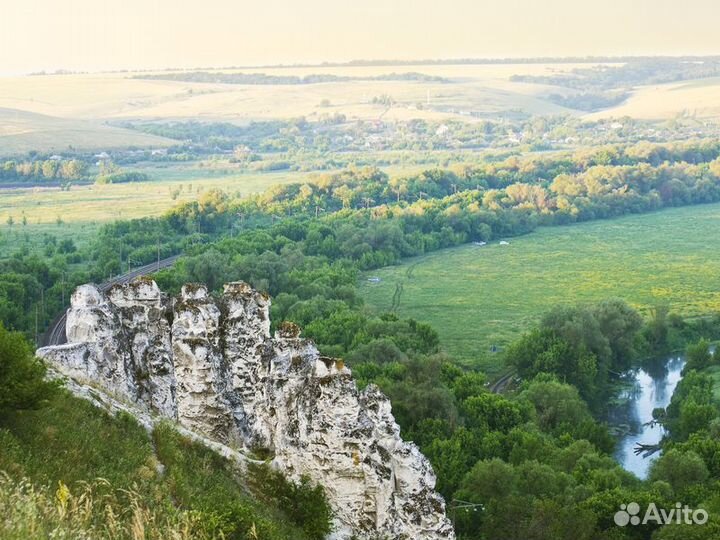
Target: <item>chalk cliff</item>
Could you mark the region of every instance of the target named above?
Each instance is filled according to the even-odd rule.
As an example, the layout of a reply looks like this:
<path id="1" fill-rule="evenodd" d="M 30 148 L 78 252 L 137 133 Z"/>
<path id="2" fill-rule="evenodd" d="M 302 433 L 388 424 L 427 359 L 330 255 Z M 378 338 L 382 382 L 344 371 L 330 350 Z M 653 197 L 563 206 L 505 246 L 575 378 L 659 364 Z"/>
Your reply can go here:
<path id="1" fill-rule="evenodd" d="M 321 356 L 312 341 L 301 338 L 299 328 L 287 322 L 271 337 L 268 298 L 242 282 L 226 284 L 222 295 L 214 298 L 202 285 L 187 284 L 178 298 L 166 297 L 152 280 L 141 278 L 129 284 L 113 286 L 106 294 L 93 285 L 84 285 L 75 290 L 67 317 L 67 344 L 40 349 L 38 353 L 62 373 L 79 381 L 88 381 L 150 413 L 175 420 L 189 430 L 228 446 L 268 450 L 275 466 L 294 480 L 305 474 L 324 487 L 335 514 L 335 528 L 331 538 L 445 539 L 454 537 L 442 498 L 434 491 L 435 477 L 430 464 L 414 444 L 402 441 L 389 401 L 374 385 L 359 391 L 343 361 Z"/>

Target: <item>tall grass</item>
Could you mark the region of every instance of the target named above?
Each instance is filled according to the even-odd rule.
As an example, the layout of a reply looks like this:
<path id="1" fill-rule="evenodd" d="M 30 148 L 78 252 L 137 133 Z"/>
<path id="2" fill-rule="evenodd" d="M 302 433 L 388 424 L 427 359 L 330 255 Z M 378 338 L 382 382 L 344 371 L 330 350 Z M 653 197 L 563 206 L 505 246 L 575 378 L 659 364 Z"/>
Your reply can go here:
<path id="1" fill-rule="evenodd" d="M 74 491 L 61 482 L 54 491 L 48 486 L 37 487 L 27 479 L 15 480 L 6 473 L 0 472 L 0 527 L 0 537 L 6 540 L 56 539 L 159 540 L 208 539 L 222 537 L 206 532 L 201 515 L 190 511 L 171 513 L 149 507 L 140 494 L 131 490 L 115 490 L 107 481 L 99 480 L 92 483 L 80 483 Z"/>
<path id="2" fill-rule="evenodd" d="M 322 490 L 307 483 L 296 485 L 264 467 L 248 472 L 203 446 L 182 436 L 169 424 L 161 424 L 150 435 L 127 414 L 111 416 L 82 400 L 62 391 L 42 410 L 15 412 L 0 416 L 0 539 L 63 538 L 74 539 L 217 539 L 320 540 L 330 531 L 330 513 Z"/>

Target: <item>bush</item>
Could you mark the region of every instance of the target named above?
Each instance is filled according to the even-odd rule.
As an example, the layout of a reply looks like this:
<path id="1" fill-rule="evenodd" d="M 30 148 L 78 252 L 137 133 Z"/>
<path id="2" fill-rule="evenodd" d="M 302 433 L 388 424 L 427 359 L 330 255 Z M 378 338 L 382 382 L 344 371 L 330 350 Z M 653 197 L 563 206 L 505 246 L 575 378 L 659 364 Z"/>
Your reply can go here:
<path id="1" fill-rule="evenodd" d="M 687 359 L 686 369 L 689 370 L 693 369 L 700 370 L 709 366 L 713 360 L 713 355 L 710 350 L 710 344 L 707 340 L 703 339 L 698 342 L 687 347 L 686 355 Z"/>
<path id="2" fill-rule="evenodd" d="M 653 465 L 650 472 L 650 476 L 651 480 L 660 480 L 668 482 L 676 493 L 681 491 L 686 488 L 703 482 L 708 479 L 709 474 L 706 466 L 702 459 L 699 455 L 692 451 L 683 452 L 675 449 L 671 449 L 660 457 Z"/>
<path id="3" fill-rule="evenodd" d="M 250 470 L 255 484 L 262 487 L 263 492 L 272 499 L 278 505 L 294 524 L 303 529 L 309 539 L 322 540 L 331 532 L 331 523 L 332 515 L 322 487 L 318 485 L 313 486 L 309 478 L 302 477 L 300 483 L 295 483 L 288 480 L 279 472 L 274 470 L 267 466 L 251 466 Z"/>
<path id="4" fill-rule="evenodd" d="M 147 174 L 139 172 L 117 172 L 119 173 L 105 174 L 101 174 L 96 177 L 95 183 L 100 185 L 117 183 L 140 182 L 144 182 L 149 180 L 149 176 Z"/>
<path id="5" fill-rule="evenodd" d="M 20 333 L 7 331 L 0 323 L 0 414 L 13 410 L 24 410 L 38 408 L 48 401 L 57 388 L 57 384 L 45 380 L 45 367 L 34 355 L 29 345 Z"/>

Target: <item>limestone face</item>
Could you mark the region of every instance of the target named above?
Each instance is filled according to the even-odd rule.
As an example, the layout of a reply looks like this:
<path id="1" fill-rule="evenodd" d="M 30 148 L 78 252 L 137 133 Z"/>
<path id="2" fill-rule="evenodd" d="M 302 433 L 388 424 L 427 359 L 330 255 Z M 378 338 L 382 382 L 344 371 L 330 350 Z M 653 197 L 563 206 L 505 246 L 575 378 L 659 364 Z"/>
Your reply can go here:
<path id="1" fill-rule="evenodd" d="M 105 294 L 93 285 L 84 285 L 75 290 L 67 317 L 68 344 L 40 349 L 37 353 L 63 373 L 77 380 L 88 381 L 150 413 L 172 419 L 191 431 L 224 445 L 267 449 L 275 466 L 293 480 L 305 475 L 324 487 L 333 510 L 335 527 L 331 539 L 380 538 L 415 540 L 454 538 L 442 497 L 434 491 L 435 477 L 430 464 L 414 444 L 402 441 L 389 401 L 373 384 L 360 392 L 342 360 L 321 356 L 313 343 L 300 337 L 299 327 L 284 322 L 274 336 L 270 336 L 269 299 L 243 282 L 226 284 L 223 295 L 214 298 L 203 285 L 187 284 L 177 299 L 164 296 L 154 282 L 143 277 L 127 285 L 116 285 Z"/>

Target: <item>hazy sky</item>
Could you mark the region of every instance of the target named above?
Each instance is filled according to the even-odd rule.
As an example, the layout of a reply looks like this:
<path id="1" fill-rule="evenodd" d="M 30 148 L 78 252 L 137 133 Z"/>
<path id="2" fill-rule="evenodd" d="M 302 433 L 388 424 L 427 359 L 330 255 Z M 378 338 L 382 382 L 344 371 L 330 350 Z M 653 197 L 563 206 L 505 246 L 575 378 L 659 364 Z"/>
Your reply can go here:
<path id="1" fill-rule="evenodd" d="M 99 70 L 104 69 L 244 65 L 348 60 L 362 58 L 426 58 L 656 54 L 720 54 L 718 32 L 719 0 L 368 0 L 350 2 L 339 0 L 94 0 L 3 0 L 0 10 L 0 73 L 21 73 L 43 69 Z"/>

